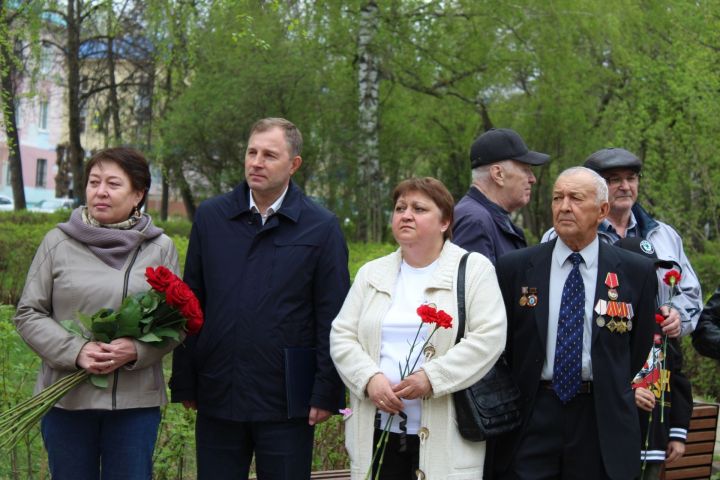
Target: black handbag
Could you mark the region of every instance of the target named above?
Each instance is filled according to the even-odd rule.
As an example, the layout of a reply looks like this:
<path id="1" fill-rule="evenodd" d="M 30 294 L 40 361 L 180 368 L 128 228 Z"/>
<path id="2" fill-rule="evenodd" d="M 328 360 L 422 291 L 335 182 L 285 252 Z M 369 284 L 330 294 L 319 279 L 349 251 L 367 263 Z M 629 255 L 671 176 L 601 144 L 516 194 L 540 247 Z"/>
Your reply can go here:
<path id="1" fill-rule="evenodd" d="M 473 385 L 465 389 L 453 393 L 453 397 L 458 428 L 462 437 L 471 441 L 483 441 L 511 431 L 519 427 L 521 423 L 520 400 L 521 393 L 512 378 L 510 369 L 503 353 L 495 364 L 486 375 Z M 465 274 L 468 252 L 462 258 L 458 269 L 457 290 L 458 312 L 458 326 L 456 344 L 460 342 L 465 332 Z"/>

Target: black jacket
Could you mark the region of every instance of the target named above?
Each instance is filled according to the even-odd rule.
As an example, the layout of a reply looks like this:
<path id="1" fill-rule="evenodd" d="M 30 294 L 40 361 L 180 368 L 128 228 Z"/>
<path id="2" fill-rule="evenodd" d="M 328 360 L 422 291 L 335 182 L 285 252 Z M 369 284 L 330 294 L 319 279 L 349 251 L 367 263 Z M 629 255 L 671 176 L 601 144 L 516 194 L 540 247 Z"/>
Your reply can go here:
<path id="1" fill-rule="evenodd" d="M 720 287 L 718 287 L 706 304 L 701 314 L 695 330 L 693 333 L 693 345 L 700 354 L 709 357 L 720 360 Z"/>
<path id="2" fill-rule="evenodd" d="M 336 217 L 310 200 L 291 182 L 281 207 L 262 225 L 259 214 L 249 211 L 249 188 L 245 182 L 231 192 L 203 202 L 196 213 L 188 248 L 184 278 L 197 295 L 205 313 L 205 323 L 198 337 L 190 337 L 174 353 L 170 387 L 173 401 L 196 400 L 200 414 L 235 421 L 281 421 L 287 419 L 284 356 L 285 347 L 317 347 L 317 367 L 310 405 L 334 412 L 344 403 L 344 387 L 329 356 L 329 333 L 332 321 L 340 309 L 349 288 L 348 250 Z"/>
<path id="3" fill-rule="evenodd" d="M 600 298 L 607 299 L 609 289 L 603 284 L 608 272 L 617 273 L 619 301 L 633 304 L 635 316 L 631 332 L 618 333 L 599 327 L 593 317 L 591 348 L 594 406 L 601 452 L 596 453 L 602 456 L 606 472 L 611 479 L 630 479 L 639 474 L 638 458 L 640 439 L 638 415 L 630 382 L 645 361 L 652 342 L 657 281 L 654 266 L 650 260 L 622 249 L 600 242 L 594 305 Z M 523 411 L 523 426 L 518 430 L 498 439 L 495 461 L 498 473 L 506 470 L 520 445 L 527 423 L 534 408 L 546 352 L 550 277 L 552 254 L 556 240 L 535 246 L 511 252 L 500 258 L 497 264 L 498 279 L 505 303 L 508 323 L 506 356 L 522 395 Z M 518 303 L 524 288 L 536 288 L 538 300 L 535 307 Z"/>

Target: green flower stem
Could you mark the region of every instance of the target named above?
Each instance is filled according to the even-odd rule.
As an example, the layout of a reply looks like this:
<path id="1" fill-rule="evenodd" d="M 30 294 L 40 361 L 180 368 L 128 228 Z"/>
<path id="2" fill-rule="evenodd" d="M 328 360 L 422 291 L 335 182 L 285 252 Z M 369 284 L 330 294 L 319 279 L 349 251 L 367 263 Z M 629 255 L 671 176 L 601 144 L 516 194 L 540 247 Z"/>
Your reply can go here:
<path id="1" fill-rule="evenodd" d="M 648 417 L 648 425 L 644 444 L 645 454 L 643 460 L 641 471 L 641 476 L 640 480 L 644 480 L 647 462 L 647 456 L 649 445 L 649 439 L 650 431 L 652 424 L 652 411 L 650 411 Z"/>
<path id="2" fill-rule="evenodd" d="M 410 350 L 406 359 L 405 366 L 401 370 L 401 379 L 403 379 L 413 370 L 409 370 L 409 359 L 411 358 L 421 331 L 424 324 L 425 323 L 421 322 L 417 329 L 415 337 L 411 345 Z M 419 359 L 419 354 L 418 357 Z"/>
<path id="3" fill-rule="evenodd" d="M 663 358 L 661 362 L 661 372 L 660 370 L 661 379 L 660 383 L 661 389 L 660 419 L 660 423 L 664 423 L 664 407 L 665 403 L 664 398 L 665 398 L 666 382 L 665 368 L 666 362 L 667 340 L 667 335 L 664 335 L 663 342 Z"/>
<path id="4" fill-rule="evenodd" d="M 415 360 L 411 369 L 410 368 L 408 373 L 410 373 L 414 372 L 415 368 L 417 365 L 419 361 L 421 355 L 422 355 L 426 345 L 427 345 L 432 337 L 439 328 L 436 324 L 434 328 L 426 340 L 423 344 L 421 350 L 415 359 Z M 412 348 L 408 356 L 408 361 L 405 363 L 408 363 L 412 353 Z"/>
<path id="5" fill-rule="evenodd" d="M 378 442 L 375 446 L 374 453 L 367 473 L 364 480 L 369 480 L 372 475 L 372 467 L 378 455 L 380 456 L 378 467 L 374 480 L 378 480 L 383 461 L 386 448 L 389 438 L 389 431 L 396 415 L 391 415 L 385 425 L 382 433 Z"/>
<path id="6" fill-rule="evenodd" d="M 0 449 L 12 448 L 17 442 L 31 430 L 47 411 L 51 408 L 66 394 L 90 376 L 85 370 L 79 370 L 59 380 L 46 388 L 36 395 L 0 415 Z"/>

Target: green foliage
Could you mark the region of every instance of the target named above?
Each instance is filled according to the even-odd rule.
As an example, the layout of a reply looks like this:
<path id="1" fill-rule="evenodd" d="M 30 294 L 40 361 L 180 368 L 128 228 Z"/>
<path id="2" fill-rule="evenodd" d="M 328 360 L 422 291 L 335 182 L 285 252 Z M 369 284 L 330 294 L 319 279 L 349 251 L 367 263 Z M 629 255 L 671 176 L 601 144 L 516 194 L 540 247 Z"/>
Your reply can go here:
<path id="1" fill-rule="evenodd" d="M 706 298 L 710 296 L 720 284 L 720 240 L 703 242 L 702 250 L 694 251 L 686 247 L 686 251 L 692 266 L 699 278 L 701 283 L 703 293 Z"/>
<path id="2" fill-rule="evenodd" d="M 359 268 L 369 261 L 381 257 L 390 253 L 397 249 L 397 245 L 389 244 L 377 244 L 355 243 L 349 243 L 349 268 L 351 279 L 354 278 Z"/>

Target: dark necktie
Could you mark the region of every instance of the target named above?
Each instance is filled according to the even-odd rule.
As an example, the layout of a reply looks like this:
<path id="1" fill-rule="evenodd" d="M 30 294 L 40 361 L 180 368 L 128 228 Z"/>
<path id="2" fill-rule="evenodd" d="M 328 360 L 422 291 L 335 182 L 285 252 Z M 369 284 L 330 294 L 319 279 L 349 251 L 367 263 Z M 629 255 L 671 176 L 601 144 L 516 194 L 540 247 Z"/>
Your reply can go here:
<path id="1" fill-rule="evenodd" d="M 585 292 L 583 280 L 578 267 L 584 261 L 579 253 L 573 253 L 569 257 L 573 264 L 572 269 L 567 278 L 563 288 L 561 299 L 553 373 L 553 388 L 559 398 L 563 403 L 567 403 L 578 393 L 581 383 L 583 331 L 585 304 Z"/>

